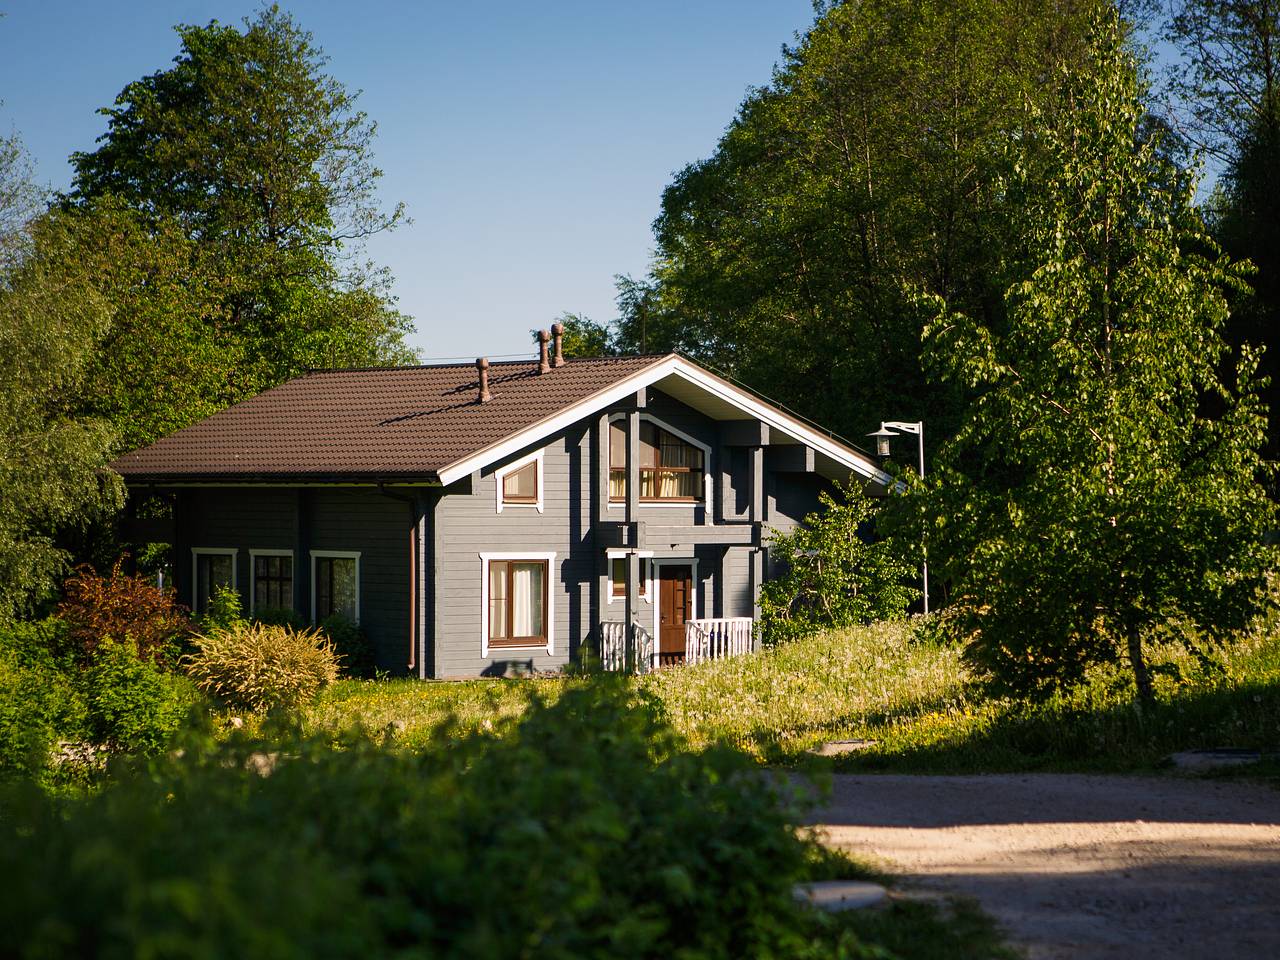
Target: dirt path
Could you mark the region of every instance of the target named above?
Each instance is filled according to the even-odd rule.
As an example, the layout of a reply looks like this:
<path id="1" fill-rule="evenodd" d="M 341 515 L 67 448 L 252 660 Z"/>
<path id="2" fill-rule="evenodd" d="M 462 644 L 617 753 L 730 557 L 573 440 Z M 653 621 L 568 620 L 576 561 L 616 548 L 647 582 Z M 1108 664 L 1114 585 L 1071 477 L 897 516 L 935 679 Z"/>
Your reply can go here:
<path id="1" fill-rule="evenodd" d="M 1216 960 L 1280 957 L 1280 792 L 1266 787 L 1216 781 L 1074 775 L 1036 774 L 976 776 L 836 776 L 832 800 L 814 816 L 831 843 L 884 861 L 925 888 L 975 897 L 1031 960 L 1067 958 L 1210 958 Z"/>

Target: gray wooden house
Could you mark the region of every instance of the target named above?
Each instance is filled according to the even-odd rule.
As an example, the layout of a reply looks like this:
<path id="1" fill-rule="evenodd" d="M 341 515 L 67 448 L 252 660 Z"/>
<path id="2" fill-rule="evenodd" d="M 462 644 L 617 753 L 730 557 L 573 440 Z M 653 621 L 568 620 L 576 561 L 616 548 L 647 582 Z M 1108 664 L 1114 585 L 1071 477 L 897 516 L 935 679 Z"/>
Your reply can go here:
<path id="1" fill-rule="evenodd" d="M 818 505 L 818 492 L 851 474 L 879 493 L 890 480 L 870 456 L 679 355 L 561 360 L 558 329 L 553 354 L 542 336 L 540 357 L 529 361 L 314 372 L 301 376 L 121 458 L 113 464 L 132 490 L 172 494 L 172 527 L 151 536 L 173 544 L 174 579 L 180 600 L 200 612 L 218 583 L 235 587 L 249 610 L 289 607 L 315 622 L 340 612 L 362 624 L 384 669 L 430 679 L 554 670 L 589 653 L 615 668 L 630 661 L 641 668 L 738 652 L 750 646 L 759 588 L 768 573 L 768 531 L 789 529 Z"/>

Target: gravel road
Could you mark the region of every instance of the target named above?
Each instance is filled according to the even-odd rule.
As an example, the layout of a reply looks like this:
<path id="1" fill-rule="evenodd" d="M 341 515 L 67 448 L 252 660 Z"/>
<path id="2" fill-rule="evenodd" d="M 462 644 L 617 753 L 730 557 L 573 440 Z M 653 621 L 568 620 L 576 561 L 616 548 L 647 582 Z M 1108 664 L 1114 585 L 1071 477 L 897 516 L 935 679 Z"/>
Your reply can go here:
<path id="1" fill-rule="evenodd" d="M 1070 958 L 1211 958 L 1215 960 L 1280 957 L 1280 790 L 1240 783 L 1172 778 L 1033 774 L 972 776 L 837 775 L 831 800 L 813 816 L 831 843 L 876 858 L 924 889 L 975 897 L 1031 960 Z"/>

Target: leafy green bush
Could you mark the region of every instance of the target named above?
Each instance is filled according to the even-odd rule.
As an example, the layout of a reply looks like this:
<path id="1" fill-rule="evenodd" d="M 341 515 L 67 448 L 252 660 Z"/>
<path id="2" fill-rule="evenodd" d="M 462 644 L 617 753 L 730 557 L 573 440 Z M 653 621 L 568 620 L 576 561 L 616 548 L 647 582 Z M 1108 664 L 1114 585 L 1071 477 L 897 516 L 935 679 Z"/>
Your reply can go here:
<path id="1" fill-rule="evenodd" d="M 236 620 L 229 626 L 195 638 L 194 651 L 181 659 L 185 669 L 202 691 L 229 707 L 257 712 L 278 708 L 295 709 L 313 700 L 321 687 L 337 679 L 338 663 L 332 643 L 318 630 L 296 630 L 286 627 Z"/>
<path id="2" fill-rule="evenodd" d="M 154 755 L 168 744 L 197 699 L 190 683 L 180 676 L 164 672 L 151 661 L 140 657 L 134 644 L 127 638 L 123 641 L 105 639 L 99 644 L 92 662 L 82 675 L 89 713 L 89 731 L 93 740 L 115 751 Z"/>
<path id="3" fill-rule="evenodd" d="M 365 633 L 356 622 L 341 614 L 333 614 L 318 626 L 330 639 L 340 660 L 343 674 L 349 677 L 369 678 L 375 675 L 375 662 L 372 648 Z"/>
<path id="4" fill-rule="evenodd" d="M 304 617 L 294 609 L 281 607 L 279 608 L 267 608 L 255 611 L 252 618 L 254 622 L 275 626 L 289 627 L 295 629 L 304 629 L 307 625 Z"/>
<path id="5" fill-rule="evenodd" d="M 195 956 L 508 958 L 855 957 L 868 955 L 836 917 L 798 908 L 790 894 L 810 860 L 784 780 L 760 776 L 741 755 L 721 748 L 693 754 L 622 683 L 576 685 L 551 706 L 533 701 L 522 719 L 499 737 L 441 728 L 425 751 L 395 750 L 365 734 L 341 734 L 342 750 L 329 746 L 335 735 L 188 745 L 185 754 L 120 779 L 84 799 L 31 802 L 0 819 L 0 875 L 24 878 L 0 903 L 0 954 L 8 956 Z"/>
<path id="6" fill-rule="evenodd" d="M 230 628 L 244 622 L 241 597 L 233 587 L 221 585 L 214 589 L 213 593 L 209 598 L 204 615 L 200 619 L 200 627 L 206 634 Z"/>
<path id="7" fill-rule="evenodd" d="M 59 740 L 80 738 L 86 731 L 86 707 L 70 676 L 58 668 L 54 658 L 31 641 L 51 631 L 42 624 L 19 624 L 0 629 L 0 778 L 17 775 L 35 776 L 46 767 L 50 750 Z"/>
<path id="8" fill-rule="evenodd" d="M 906 584 L 915 573 L 892 541 L 872 541 L 869 536 L 877 505 L 852 481 L 839 489 L 840 500 L 825 492 L 821 494 L 822 510 L 809 515 L 791 534 L 774 532 L 770 540 L 771 555 L 784 571 L 764 584 L 760 592 L 760 631 L 765 643 L 777 643 L 825 629 L 845 627 L 901 617 L 918 592 Z"/>

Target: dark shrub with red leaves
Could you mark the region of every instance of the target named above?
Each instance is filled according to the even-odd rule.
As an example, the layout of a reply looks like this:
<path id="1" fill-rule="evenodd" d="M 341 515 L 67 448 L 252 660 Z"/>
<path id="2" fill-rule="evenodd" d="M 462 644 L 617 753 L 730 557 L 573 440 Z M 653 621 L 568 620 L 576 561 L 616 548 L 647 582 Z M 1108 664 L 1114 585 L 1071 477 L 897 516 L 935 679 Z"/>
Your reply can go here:
<path id="1" fill-rule="evenodd" d="M 82 565 L 64 585 L 64 599 L 59 608 L 59 615 L 68 627 L 70 638 L 87 656 L 92 657 L 104 638 L 133 641 L 140 657 L 167 665 L 175 658 L 179 641 L 192 633 L 192 625 L 185 608 L 177 604 L 172 590 L 162 590 L 142 577 L 127 575 L 122 569 L 122 561 L 117 561 L 109 576 L 100 576 L 91 566 Z"/>

